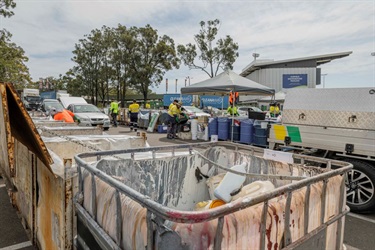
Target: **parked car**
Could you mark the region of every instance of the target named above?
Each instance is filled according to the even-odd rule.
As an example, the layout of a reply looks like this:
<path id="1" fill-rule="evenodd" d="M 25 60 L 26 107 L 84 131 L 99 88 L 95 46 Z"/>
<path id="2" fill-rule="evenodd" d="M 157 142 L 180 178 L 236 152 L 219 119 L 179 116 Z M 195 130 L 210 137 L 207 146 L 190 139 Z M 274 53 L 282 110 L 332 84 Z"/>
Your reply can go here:
<path id="1" fill-rule="evenodd" d="M 62 107 L 61 103 L 58 100 L 54 99 L 44 99 L 41 104 L 40 109 L 41 111 L 46 113 L 53 107 L 57 108 L 56 109 L 60 108 L 60 106 Z"/>
<path id="2" fill-rule="evenodd" d="M 183 106 L 182 108 L 184 109 L 186 113 L 190 118 L 193 117 L 197 117 L 204 116 L 211 117 L 211 115 L 206 113 L 202 110 L 196 107 L 192 106 Z"/>
<path id="3" fill-rule="evenodd" d="M 209 114 L 214 117 L 219 116 L 225 113 L 227 111 L 223 111 L 219 109 L 214 107 L 208 106 L 209 107 L 205 107 L 203 110 L 203 112 L 207 113 L 208 114 Z"/>
<path id="4" fill-rule="evenodd" d="M 63 110 L 64 108 L 61 103 L 54 99 L 45 99 L 42 103 L 40 108 L 42 112 L 44 112 L 46 116 L 50 115 L 50 112 L 52 108 L 55 108 L 57 110 Z"/>
<path id="5" fill-rule="evenodd" d="M 97 107 L 91 104 L 88 104 L 81 103 L 77 104 L 71 104 L 66 108 L 69 110 L 73 112 L 77 117 L 80 121 L 80 125 L 87 126 L 95 126 L 102 125 L 104 130 L 108 130 L 110 126 L 110 120 L 109 116 L 100 111 Z"/>

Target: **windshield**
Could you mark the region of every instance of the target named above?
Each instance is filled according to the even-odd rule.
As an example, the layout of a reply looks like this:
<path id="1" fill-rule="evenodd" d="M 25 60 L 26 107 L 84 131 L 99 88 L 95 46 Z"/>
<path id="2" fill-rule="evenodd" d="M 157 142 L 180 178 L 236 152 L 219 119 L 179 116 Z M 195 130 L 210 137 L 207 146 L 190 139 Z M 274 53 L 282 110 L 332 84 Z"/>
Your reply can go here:
<path id="1" fill-rule="evenodd" d="M 74 107 L 74 111 L 72 112 L 77 113 L 102 113 L 96 106 L 92 105 L 75 105 Z"/>
<path id="2" fill-rule="evenodd" d="M 62 110 L 64 109 L 62 105 L 58 102 L 45 102 L 45 108 L 46 110 L 50 110 L 52 107 L 55 108 L 57 109 L 55 110 Z"/>
<path id="3" fill-rule="evenodd" d="M 40 102 L 41 100 L 42 99 L 38 96 L 27 96 L 25 97 L 26 101 L 31 102 Z"/>

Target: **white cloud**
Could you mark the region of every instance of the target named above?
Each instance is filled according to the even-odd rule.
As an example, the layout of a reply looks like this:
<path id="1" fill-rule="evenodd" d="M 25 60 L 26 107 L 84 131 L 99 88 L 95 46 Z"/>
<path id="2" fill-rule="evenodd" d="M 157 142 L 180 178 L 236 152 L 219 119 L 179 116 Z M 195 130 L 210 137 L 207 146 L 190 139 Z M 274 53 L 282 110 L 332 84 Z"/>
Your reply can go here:
<path id="1" fill-rule="evenodd" d="M 238 43 L 240 56 L 234 65 L 234 70 L 238 73 L 252 61 L 251 53 L 257 52 L 261 55 L 260 59 L 270 59 L 281 60 L 347 51 L 353 51 L 352 55 L 321 66 L 323 72 L 327 73 L 326 81 L 330 87 L 351 86 L 375 86 L 374 74 L 375 58 L 369 55 L 375 50 L 375 6 L 373 0 L 363 1 L 223 1 L 181 1 L 151 0 L 147 1 L 125 0 L 99 1 L 85 0 L 35 1 L 19 0 L 14 10 L 15 16 L 0 20 L 0 26 L 9 30 L 13 35 L 12 40 L 24 49 L 30 60 L 27 65 L 34 80 L 40 77 L 57 76 L 64 73 L 73 66 L 71 59 L 75 44 L 93 29 L 99 29 L 104 25 L 115 28 L 118 24 L 141 27 L 149 24 L 162 35 L 166 34 L 173 38 L 177 44 L 186 44 L 193 41 L 193 36 L 199 32 L 199 22 L 218 18 L 222 21 L 218 37 L 229 35 Z M 178 87 L 184 86 L 184 81 L 187 76 L 192 76 L 191 84 L 207 78 L 205 73 L 182 66 L 179 70 L 168 71 L 164 78 L 171 79 L 169 92 L 174 91 L 174 79 L 178 79 Z M 164 80 L 156 92 L 161 93 L 165 92 Z"/>

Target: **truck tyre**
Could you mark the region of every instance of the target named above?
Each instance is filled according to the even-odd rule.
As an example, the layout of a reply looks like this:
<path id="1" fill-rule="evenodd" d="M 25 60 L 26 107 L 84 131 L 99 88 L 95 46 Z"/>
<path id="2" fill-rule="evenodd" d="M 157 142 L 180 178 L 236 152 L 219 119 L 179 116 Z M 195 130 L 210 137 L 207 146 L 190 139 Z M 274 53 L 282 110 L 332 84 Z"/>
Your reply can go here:
<path id="1" fill-rule="evenodd" d="M 361 213 L 369 212 L 375 210 L 375 166 L 374 166 L 367 162 L 348 158 L 342 160 L 353 164 L 353 169 L 347 173 L 347 178 L 345 182 L 347 193 L 347 204 L 350 208 L 352 212 Z"/>

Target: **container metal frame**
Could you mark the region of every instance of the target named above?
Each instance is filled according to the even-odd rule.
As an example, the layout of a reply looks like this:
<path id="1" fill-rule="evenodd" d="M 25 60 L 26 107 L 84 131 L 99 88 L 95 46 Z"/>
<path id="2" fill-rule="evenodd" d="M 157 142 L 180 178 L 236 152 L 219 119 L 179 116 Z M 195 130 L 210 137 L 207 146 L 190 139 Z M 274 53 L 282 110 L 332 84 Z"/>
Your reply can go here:
<path id="1" fill-rule="evenodd" d="M 102 249 L 120 249 L 122 220 L 121 213 L 120 193 L 124 194 L 140 204 L 147 209 L 147 249 L 155 249 L 153 232 L 158 224 L 154 222 L 166 220 L 181 223 L 196 223 L 219 219 L 214 244 L 214 249 L 221 249 L 222 232 L 224 221 L 224 216 L 257 204 L 263 203 L 260 233 L 260 250 L 266 249 L 265 241 L 267 212 L 269 200 L 286 193 L 286 204 L 284 221 L 285 225 L 289 225 L 291 200 L 293 191 L 306 187 L 305 204 L 305 214 L 304 237 L 292 242 L 289 226 L 284 229 L 284 248 L 289 249 L 305 247 L 311 247 L 325 249 L 325 241 L 319 246 L 315 245 L 318 237 L 322 237 L 329 225 L 337 221 L 336 244 L 336 249 L 341 249 L 344 223 L 344 217 L 349 211 L 348 207 L 344 206 L 345 196 L 345 182 L 344 177 L 340 186 L 340 196 L 339 213 L 331 219 L 324 220 L 327 184 L 329 178 L 339 175 L 343 175 L 353 167 L 351 163 L 297 154 L 293 154 L 294 160 L 303 164 L 310 162 L 326 164 L 328 170 L 315 176 L 305 178 L 277 188 L 268 192 L 240 202 L 233 201 L 230 207 L 224 206 L 204 211 L 181 211 L 167 207 L 156 202 L 90 165 L 83 159 L 95 156 L 99 160 L 105 156 L 112 156 L 118 154 L 130 154 L 134 161 L 136 153 L 152 152 L 151 156 L 154 160 L 158 151 L 171 152 L 173 157 L 176 151 L 183 150 L 193 154 L 194 148 L 202 147 L 207 148 L 217 146 L 223 146 L 234 149 L 234 151 L 243 150 L 249 151 L 251 155 L 263 153 L 264 149 L 256 147 L 226 142 L 206 142 L 201 143 L 156 147 L 140 148 L 132 149 L 83 153 L 76 155 L 75 159 L 78 167 L 79 191 L 74 200 L 75 209 L 79 218 L 86 226 Z M 117 230 L 116 239 L 112 239 L 98 224 L 95 217 L 91 216 L 82 205 L 83 201 L 83 169 L 87 170 L 91 176 L 92 186 L 92 207 L 96 215 L 96 195 L 95 176 L 115 188 L 116 206 L 116 224 Z M 309 201 L 311 185 L 319 182 L 323 182 L 320 225 L 315 230 L 308 232 L 309 219 L 306 213 L 311 205 Z M 85 245 L 83 237 L 78 233 L 76 240 L 82 245 Z M 281 179 L 283 177 L 272 177 Z"/>

